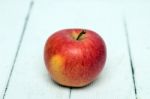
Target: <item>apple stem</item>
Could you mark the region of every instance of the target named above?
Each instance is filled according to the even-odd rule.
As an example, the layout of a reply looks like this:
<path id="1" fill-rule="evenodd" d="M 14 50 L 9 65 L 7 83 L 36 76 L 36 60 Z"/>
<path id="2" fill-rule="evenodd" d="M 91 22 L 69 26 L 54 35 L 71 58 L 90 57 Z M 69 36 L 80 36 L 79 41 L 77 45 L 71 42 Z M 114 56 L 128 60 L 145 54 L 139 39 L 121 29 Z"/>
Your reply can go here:
<path id="1" fill-rule="evenodd" d="M 84 31 L 83 29 L 78 36 L 76 40 L 80 40 L 79 39 L 82 35 L 86 33 L 85 29 Z"/>

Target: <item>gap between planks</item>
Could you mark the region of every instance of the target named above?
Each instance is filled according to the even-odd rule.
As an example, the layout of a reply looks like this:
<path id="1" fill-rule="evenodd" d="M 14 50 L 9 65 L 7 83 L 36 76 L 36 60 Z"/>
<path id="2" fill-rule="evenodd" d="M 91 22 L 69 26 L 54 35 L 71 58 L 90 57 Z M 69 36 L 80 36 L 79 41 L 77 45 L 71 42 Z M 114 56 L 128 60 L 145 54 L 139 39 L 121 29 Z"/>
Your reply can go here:
<path id="1" fill-rule="evenodd" d="M 69 95 L 69 99 L 71 99 L 72 87 L 70 87 Z"/>
<path id="2" fill-rule="evenodd" d="M 128 29 L 127 26 L 127 22 L 125 16 L 123 18 L 123 24 L 124 26 L 126 39 L 128 51 L 130 64 L 131 68 L 132 76 L 134 87 L 135 98 L 138 99 L 137 96 L 137 90 L 136 86 L 135 75 L 133 63 L 132 59 L 131 48 L 130 42 Z"/>
<path id="3" fill-rule="evenodd" d="M 12 67 L 10 71 L 8 79 L 6 85 L 5 90 L 3 95 L 3 99 L 5 99 L 5 96 L 10 82 L 11 76 L 13 72 L 14 68 L 17 58 L 19 52 L 23 39 L 25 33 L 28 23 L 33 6 L 34 2 L 35 1 L 31 1 L 29 7 L 27 14 L 25 18 L 25 19 L 22 31 L 20 37 L 17 48 L 14 59 L 12 65 Z"/>

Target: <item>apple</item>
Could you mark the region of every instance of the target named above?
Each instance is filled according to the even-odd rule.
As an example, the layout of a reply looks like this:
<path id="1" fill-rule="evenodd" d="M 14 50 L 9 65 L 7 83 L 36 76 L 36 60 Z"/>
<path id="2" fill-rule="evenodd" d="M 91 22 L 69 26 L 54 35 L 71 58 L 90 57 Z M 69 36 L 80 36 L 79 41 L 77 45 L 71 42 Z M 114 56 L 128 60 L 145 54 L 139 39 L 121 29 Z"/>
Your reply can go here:
<path id="1" fill-rule="evenodd" d="M 89 84 L 96 79 L 102 70 L 104 66 L 106 59 L 106 48 L 104 40 L 95 32 L 87 29 L 76 28 L 72 29 L 74 28 L 70 29 L 64 29 L 56 32 L 50 36 L 46 42 L 44 49 L 44 58 L 46 67 L 52 79 L 59 84 L 66 86 L 75 87 L 80 87 L 85 86 Z"/>

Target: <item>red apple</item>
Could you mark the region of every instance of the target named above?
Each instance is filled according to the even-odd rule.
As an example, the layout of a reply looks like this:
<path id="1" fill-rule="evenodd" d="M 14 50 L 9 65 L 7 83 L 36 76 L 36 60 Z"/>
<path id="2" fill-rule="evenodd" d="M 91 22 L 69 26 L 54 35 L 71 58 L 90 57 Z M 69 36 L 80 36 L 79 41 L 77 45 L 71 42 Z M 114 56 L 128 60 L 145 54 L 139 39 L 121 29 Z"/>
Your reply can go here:
<path id="1" fill-rule="evenodd" d="M 96 79 L 98 75 L 102 70 L 104 66 L 106 59 L 106 47 L 103 39 L 95 32 L 90 30 L 80 29 L 66 29 L 55 32 L 52 36 L 51 35 L 48 39 L 45 45 L 44 54 L 44 58 L 47 69 L 53 80 L 62 85 L 66 86 L 77 87 L 81 87 L 86 85 L 90 83 Z"/>

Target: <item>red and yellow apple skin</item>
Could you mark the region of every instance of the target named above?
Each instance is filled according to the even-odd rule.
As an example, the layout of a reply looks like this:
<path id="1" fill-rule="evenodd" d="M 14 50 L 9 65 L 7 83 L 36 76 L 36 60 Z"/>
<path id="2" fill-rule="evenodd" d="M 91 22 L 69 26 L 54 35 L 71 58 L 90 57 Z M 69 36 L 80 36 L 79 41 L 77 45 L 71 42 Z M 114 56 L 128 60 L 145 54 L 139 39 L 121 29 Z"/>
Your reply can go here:
<path id="1" fill-rule="evenodd" d="M 84 29 L 65 29 L 56 32 L 51 36 L 48 39 L 45 45 L 44 52 L 44 58 L 47 69 L 53 80 L 62 85 L 66 86 L 77 87 L 81 87 L 86 85 L 90 83 L 96 79 L 98 75 L 102 70 L 104 66 L 106 59 L 106 47 L 104 41 L 96 32 L 89 30 L 86 29 L 85 31 L 86 33 L 80 36 L 80 37 L 77 41 L 77 38 L 79 35 L 83 30 Z"/>

